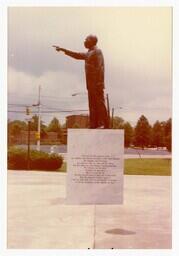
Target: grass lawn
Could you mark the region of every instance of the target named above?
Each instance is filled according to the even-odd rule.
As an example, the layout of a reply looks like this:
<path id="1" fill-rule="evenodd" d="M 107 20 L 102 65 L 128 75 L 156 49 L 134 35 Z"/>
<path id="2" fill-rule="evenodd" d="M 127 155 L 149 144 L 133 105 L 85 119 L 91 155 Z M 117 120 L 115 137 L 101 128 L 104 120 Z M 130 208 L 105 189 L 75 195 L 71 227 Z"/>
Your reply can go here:
<path id="1" fill-rule="evenodd" d="M 57 170 L 61 172 L 66 172 L 67 168 L 67 166 L 66 162 L 63 162 L 62 166 L 60 166 L 62 167 Z"/>
<path id="2" fill-rule="evenodd" d="M 124 173 L 128 175 L 151 175 L 170 176 L 171 174 L 171 159 L 154 159 L 151 158 L 147 159 L 126 159 L 124 165 Z"/>
<path id="3" fill-rule="evenodd" d="M 151 175 L 170 176 L 171 174 L 171 159 L 140 159 L 136 158 L 138 159 L 125 159 L 124 164 L 124 174 L 129 175 Z M 66 163 L 64 162 L 62 166 L 59 170 L 61 172 L 66 172 Z"/>

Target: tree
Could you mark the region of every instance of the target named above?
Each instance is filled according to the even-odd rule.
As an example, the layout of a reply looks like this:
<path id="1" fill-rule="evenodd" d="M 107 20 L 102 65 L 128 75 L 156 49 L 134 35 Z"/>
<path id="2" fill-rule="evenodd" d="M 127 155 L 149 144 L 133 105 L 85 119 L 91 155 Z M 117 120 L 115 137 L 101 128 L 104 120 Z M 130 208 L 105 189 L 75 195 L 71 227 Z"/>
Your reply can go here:
<path id="1" fill-rule="evenodd" d="M 164 127 L 165 125 L 165 136 L 167 136 L 171 134 L 172 128 L 172 119 L 170 118 L 165 122 Z"/>
<path id="2" fill-rule="evenodd" d="M 38 129 L 38 122 L 39 118 L 38 115 L 34 115 L 33 117 L 32 115 L 31 124 L 31 130 L 33 131 L 37 131 Z M 40 124 L 41 131 L 46 129 L 47 128 L 43 121 L 41 119 Z"/>
<path id="3" fill-rule="evenodd" d="M 113 129 L 123 129 L 124 127 L 124 121 L 121 117 L 115 116 L 113 119 Z"/>
<path id="4" fill-rule="evenodd" d="M 159 122 L 158 119 L 154 124 L 152 128 L 152 145 L 158 147 L 163 147 L 165 143 L 164 133 L 164 129 L 163 122 Z"/>
<path id="5" fill-rule="evenodd" d="M 31 128 L 30 126 L 31 130 L 32 131 L 37 131 L 38 129 L 38 115 L 34 115 L 33 117 L 32 115 L 31 122 Z"/>
<path id="6" fill-rule="evenodd" d="M 134 144 L 137 146 L 142 147 L 143 150 L 145 146 L 146 148 L 150 143 L 151 127 L 147 119 L 143 114 L 139 119 L 135 128 L 135 139 Z"/>
<path id="7" fill-rule="evenodd" d="M 11 130 L 15 127 L 14 126 L 18 127 L 17 126 L 21 129 L 19 130 L 27 130 L 27 126 L 26 122 L 20 120 L 16 120 L 12 121 L 8 120 L 8 129 L 12 129 Z"/>
<path id="8" fill-rule="evenodd" d="M 169 152 L 170 151 L 172 150 L 172 120 L 170 117 L 165 123 L 164 129 L 165 131 L 165 144 Z"/>
<path id="9" fill-rule="evenodd" d="M 26 122 L 18 120 L 10 121 L 8 119 L 8 135 L 15 136 L 21 135 L 20 134 L 22 130 L 27 130 L 27 126 Z"/>
<path id="10" fill-rule="evenodd" d="M 133 128 L 129 122 L 125 122 L 124 127 L 125 135 L 124 139 L 125 145 L 125 147 L 129 147 L 132 142 L 133 138 L 134 131 Z"/>
<path id="11" fill-rule="evenodd" d="M 27 126 L 26 122 L 18 120 L 16 120 L 12 121 L 8 120 L 8 143 L 9 145 L 14 143 L 17 137 L 20 136 L 21 132 L 25 130 L 27 130 Z"/>
<path id="12" fill-rule="evenodd" d="M 38 131 L 38 119 L 39 119 L 38 115 L 33 115 L 35 116 L 32 116 L 30 127 L 31 131 Z M 44 124 L 42 120 L 40 122 L 40 136 L 41 138 L 45 138 L 47 136 L 46 129 L 47 128 L 45 124 Z"/>
<path id="13" fill-rule="evenodd" d="M 58 137 L 60 138 L 62 133 L 61 130 L 61 126 L 59 121 L 55 116 L 51 121 L 48 126 L 47 131 L 52 132 L 57 132 L 58 133 Z"/>

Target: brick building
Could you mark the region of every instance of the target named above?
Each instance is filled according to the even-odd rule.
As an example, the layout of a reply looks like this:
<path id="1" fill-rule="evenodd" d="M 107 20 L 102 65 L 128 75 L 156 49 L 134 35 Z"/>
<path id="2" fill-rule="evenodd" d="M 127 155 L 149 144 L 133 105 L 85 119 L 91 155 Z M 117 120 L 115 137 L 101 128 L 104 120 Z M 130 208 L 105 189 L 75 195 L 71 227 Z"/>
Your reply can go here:
<path id="1" fill-rule="evenodd" d="M 87 115 L 71 115 L 66 117 L 66 122 L 67 128 L 88 128 L 89 126 L 89 116 Z"/>

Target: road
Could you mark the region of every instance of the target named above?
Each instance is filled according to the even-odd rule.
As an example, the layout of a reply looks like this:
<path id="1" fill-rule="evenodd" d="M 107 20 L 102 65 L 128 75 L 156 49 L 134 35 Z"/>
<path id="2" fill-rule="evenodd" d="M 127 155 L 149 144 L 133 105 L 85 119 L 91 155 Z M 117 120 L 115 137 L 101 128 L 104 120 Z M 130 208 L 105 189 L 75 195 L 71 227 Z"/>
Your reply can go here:
<path id="1" fill-rule="evenodd" d="M 127 155 L 149 155 L 153 156 L 158 155 L 169 156 L 171 153 L 166 150 L 158 149 L 143 149 L 145 150 L 140 149 L 126 148 L 125 149 L 124 153 Z M 55 153 L 67 153 L 67 146 L 65 145 L 41 145 L 41 150 L 45 152 L 51 152 L 52 149 Z M 19 145 L 19 147 L 26 148 L 27 148 L 27 145 Z M 36 149 L 36 145 L 31 145 L 31 149 Z"/>

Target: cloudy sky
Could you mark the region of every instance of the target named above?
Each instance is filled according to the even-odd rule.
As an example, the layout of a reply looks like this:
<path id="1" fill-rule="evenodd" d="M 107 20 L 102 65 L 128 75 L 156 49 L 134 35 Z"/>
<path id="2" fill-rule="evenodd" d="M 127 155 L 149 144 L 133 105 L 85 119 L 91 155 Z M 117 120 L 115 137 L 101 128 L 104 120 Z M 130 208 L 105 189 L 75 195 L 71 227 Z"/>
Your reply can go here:
<path id="1" fill-rule="evenodd" d="M 74 111 L 66 113 L 42 113 L 42 120 L 48 123 L 56 115 L 63 123 L 65 115 L 77 113 L 88 113 L 84 111 L 75 112 L 75 110 L 88 110 L 88 106 L 85 81 L 84 62 L 75 60 L 61 53 L 57 53 L 51 46 L 55 44 L 76 51 L 85 51 L 83 41 L 88 34 L 94 34 L 98 36 L 98 47 L 102 49 L 105 60 L 105 82 L 106 88 L 105 93 L 109 94 L 110 107 L 115 109 L 114 113 L 134 125 L 143 113 L 152 124 L 157 120 L 163 121 L 171 117 L 172 91 L 171 51 L 172 39 L 172 9 L 168 7 L 8 7 L 8 102 L 10 111 L 25 111 L 25 105 L 37 104 L 38 95 L 38 86 L 41 85 L 41 100 L 43 112 L 54 111 Z M 9 112 L 9 118 L 25 119 L 25 114 Z M 77 96 L 71 95 L 78 92 Z"/>

